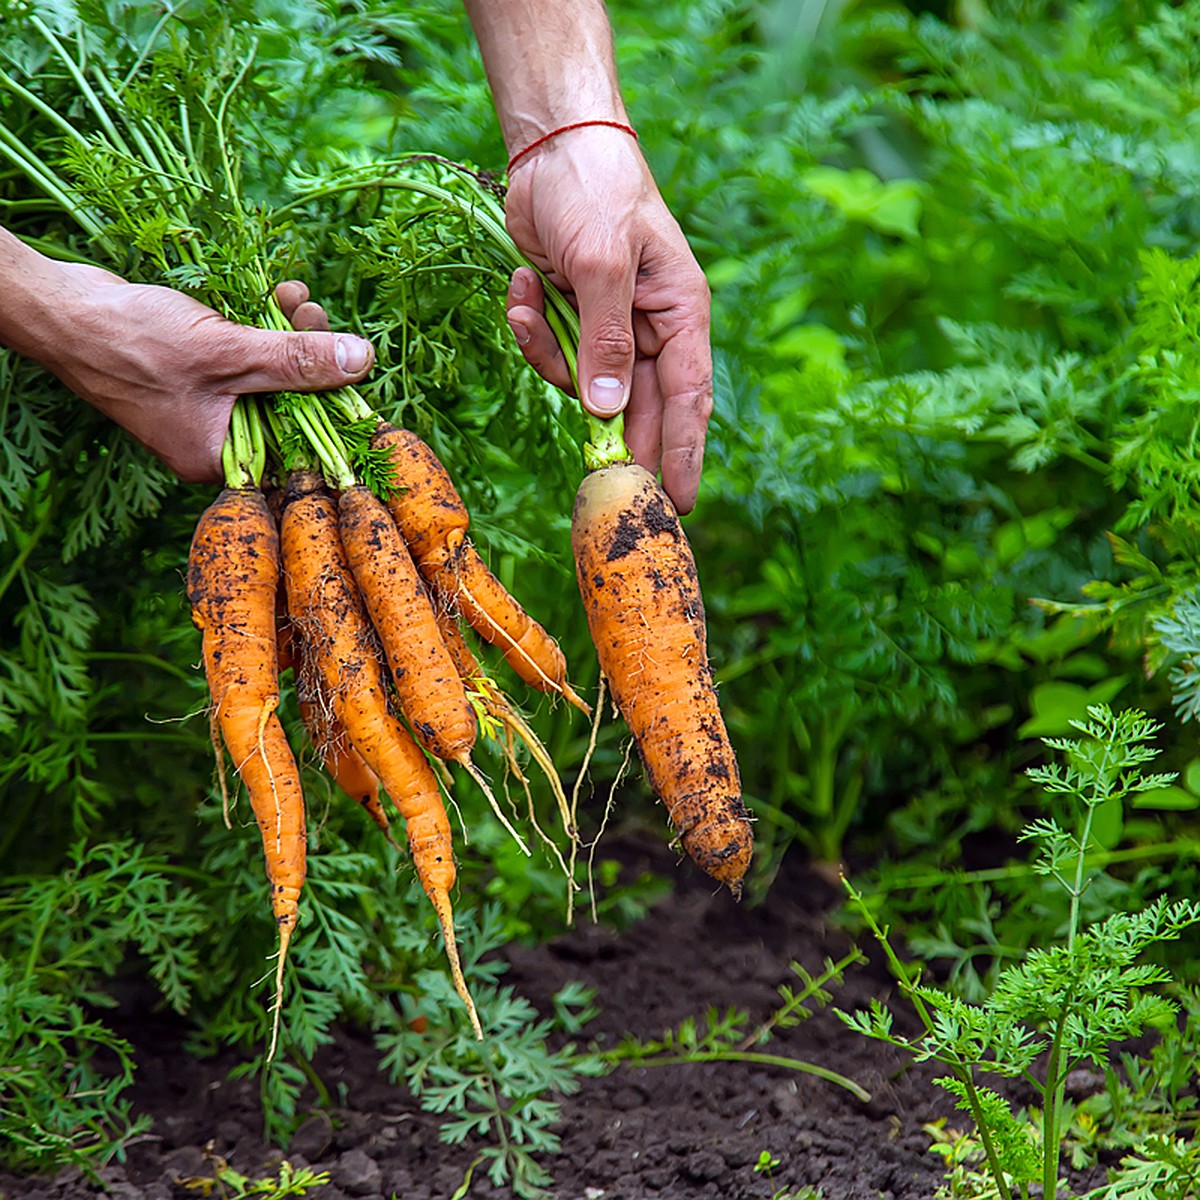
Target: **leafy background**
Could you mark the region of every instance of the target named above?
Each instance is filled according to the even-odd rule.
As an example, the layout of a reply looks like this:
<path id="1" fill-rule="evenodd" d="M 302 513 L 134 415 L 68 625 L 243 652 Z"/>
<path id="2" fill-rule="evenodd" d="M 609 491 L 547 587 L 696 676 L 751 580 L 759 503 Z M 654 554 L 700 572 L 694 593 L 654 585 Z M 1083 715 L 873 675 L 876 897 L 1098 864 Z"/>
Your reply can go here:
<path id="1" fill-rule="evenodd" d="M 971 946 L 1026 947 L 1055 904 L 1022 874 L 1014 832 L 1040 803 L 1020 772 L 1093 703 L 1135 706 L 1164 722 L 1159 749 L 1178 781 L 1097 816 L 1094 832 L 1110 859 L 1089 903 L 1134 912 L 1153 896 L 1195 894 L 1200 776 L 1192 721 L 1200 708 L 1200 587 L 1196 520 L 1200 181 L 1200 5 L 1091 0 L 1067 6 L 1032 0 L 937 4 L 614 0 L 610 6 L 627 104 L 655 173 L 713 285 L 717 400 L 700 503 L 688 524 L 708 602 L 711 650 L 760 845 L 749 901 L 787 883 L 791 855 L 860 867 L 868 899 L 966 992 L 985 993 L 1000 958 Z M 181 568 L 206 489 L 183 487 L 35 367 L 0 357 L 0 860 L 10 865 L 0 898 L 0 1059 L 20 1066 L 0 1097 L 0 1128 L 42 1130 L 13 1144 L 26 1165 L 107 1146 L 121 1128 L 118 1085 L 81 1114 L 62 1096 L 47 1110 L 32 1081 L 67 1069 L 87 1075 L 114 976 L 149 977 L 161 1003 L 192 1014 L 197 1053 L 237 1042 L 257 1072 L 265 1025 L 262 968 L 272 937 L 252 823 L 222 826 Z M 376 399 L 431 440 L 458 477 L 493 567 L 559 636 L 581 686 L 597 676 L 574 588 L 566 533 L 578 467 L 574 411 L 520 367 L 501 316 L 503 281 L 483 273 L 416 274 L 402 265 L 435 238 L 467 243 L 368 200 L 306 214 L 291 260 L 339 324 L 369 334 L 382 351 Z M 241 147 L 248 190 L 263 203 L 287 199 L 288 180 L 367 157 L 428 150 L 497 171 L 505 157 L 477 54 L 456 3 L 234 2 L 220 14 L 258 31 L 254 118 Z M 286 1019 L 295 1054 L 263 1079 L 277 1133 L 289 1128 L 311 1054 L 338 1018 L 370 1024 L 390 1048 L 415 1015 L 437 1013 L 437 949 L 409 870 L 312 774 L 313 864 Z M 477 959 L 488 946 L 561 928 L 564 886 L 548 855 L 529 868 L 472 798 L 459 908 L 495 903 L 469 942 Z M 125 64 L 159 18 L 155 7 L 84 3 L 100 59 Z M 73 6 L 5 3 L 0 65 L 20 77 L 42 66 L 13 16 L 66 20 Z M 587 746 L 583 723 L 522 696 L 568 780 Z M 607 723 L 590 769 L 589 834 L 626 754 L 624 729 Z M 615 826 L 661 838 L 665 823 L 638 777 L 623 779 Z M 70 249 L 73 235 L 31 223 L 14 172 L 0 176 L 5 223 Z M 179 4 L 175 13 L 193 48 L 204 48 L 214 6 Z M 636 911 L 658 883 L 601 897 L 610 914 Z M 1195 947 L 1173 947 L 1185 973 Z"/>

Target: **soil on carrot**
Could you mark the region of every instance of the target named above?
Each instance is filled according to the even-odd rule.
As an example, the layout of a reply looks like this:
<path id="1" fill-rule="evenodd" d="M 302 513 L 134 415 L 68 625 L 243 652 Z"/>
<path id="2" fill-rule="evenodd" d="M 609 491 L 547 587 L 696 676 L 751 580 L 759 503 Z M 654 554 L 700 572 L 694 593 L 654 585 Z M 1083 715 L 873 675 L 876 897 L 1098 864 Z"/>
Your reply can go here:
<path id="1" fill-rule="evenodd" d="M 827 1009 L 796 1027 L 777 1031 L 766 1050 L 818 1064 L 850 1077 L 872 1096 L 866 1103 L 833 1084 L 786 1068 L 730 1063 L 618 1068 L 562 1101 L 562 1154 L 547 1160 L 555 1200 L 616 1200 L 771 1197 L 781 1189 L 819 1188 L 824 1200 L 932 1200 L 941 1176 L 921 1124 L 953 1113 L 949 1098 L 931 1083 L 936 1072 L 851 1032 Z M 133 1096 L 136 1109 L 154 1118 L 149 1134 L 129 1148 L 126 1161 L 103 1169 L 103 1190 L 70 1171 L 51 1179 L 0 1179 L 0 1195 L 10 1200 L 50 1200 L 106 1194 L 125 1200 L 172 1200 L 205 1195 L 199 1180 L 214 1176 L 216 1155 L 254 1179 L 277 1170 L 280 1159 L 330 1172 L 331 1182 L 307 1193 L 316 1200 L 366 1197 L 449 1200 L 479 1148 L 446 1146 L 438 1141 L 437 1122 L 380 1072 L 369 1035 L 346 1030 L 315 1064 L 338 1107 L 313 1111 L 284 1153 L 264 1146 L 255 1085 L 225 1079 L 233 1060 L 194 1061 L 182 1052 L 183 1029 L 137 1013 L 120 1028 L 138 1047 L 140 1068 Z M 763 906 L 740 905 L 693 867 L 649 850 L 624 854 L 630 870 L 669 868 L 674 888 L 648 918 L 618 933 L 586 922 L 539 947 L 510 947 L 508 981 L 545 1012 L 555 991 L 574 979 L 595 988 L 600 1013 L 586 1033 L 611 1047 L 627 1034 L 650 1040 L 711 1006 L 744 1008 L 755 1026 L 779 1007 L 778 986 L 796 982 L 790 962 L 818 973 L 826 956 L 841 957 L 852 944 L 827 916 L 838 896 L 831 884 L 802 867 L 785 870 Z M 894 993 L 890 980 L 874 959 L 849 971 L 832 1004 L 851 1011 Z M 468 1196 L 507 1196 L 477 1173 Z M 769 1178 L 753 1169 L 764 1150 L 778 1161 Z"/>

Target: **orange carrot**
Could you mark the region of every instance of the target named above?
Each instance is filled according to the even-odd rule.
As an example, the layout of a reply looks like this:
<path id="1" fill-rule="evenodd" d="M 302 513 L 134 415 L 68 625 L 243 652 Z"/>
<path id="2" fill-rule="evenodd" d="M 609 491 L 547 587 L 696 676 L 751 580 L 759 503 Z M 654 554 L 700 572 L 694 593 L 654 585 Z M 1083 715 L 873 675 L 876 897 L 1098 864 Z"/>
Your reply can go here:
<path id="1" fill-rule="evenodd" d="M 445 468 L 427 444 L 410 431 L 382 425 L 372 443 L 389 451 L 396 489 L 387 504 L 424 578 L 446 602 L 453 605 L 482 638 L 501 649 L 507 662 L 524 681 L 538 690 L 561 695 L 584 711 L 590 711 L 566 681 L 566 661 L 554 639 L 526 613 L 489 570 L 467 536 L 470 516 Z"/>
<path id="2" fill-rule="evenodd" d="M 707 654 L 704 610 L 692 553 L 671 502 L 648 472 L 631 464 L 619 464 L 591 472 L 578 490 L 571 530 L 577 576 L 594 645 L 617 706 L 631 729 L 653 789 L 663 801 L 685 849 L 702 869 L 739 895 L 752 852 L 752 831 L 741 796 L 738 768 L 720 712 Z"/>
<path id="3" fill-rule="evenodd" d="M 187 588 L 194 623 L 203 632 L 203 655 L 217 722 L 234 764 L 246 785 L 263 841 L 272 905 L 279 932 L 279 951 L 276 975 L 275 1024 L 269 1056 L 274 1054 L 282 1003 L 282 977 L 288 946 L 297 921 L 299 896 L 306 874 L 305 807 L 298 768 L 276 711 L 279 703 L 276 633 L 276 599 L 280 558 L 279 536 L 261 491 L 249 489 L 225 489 L 200 518 L 190 549 Z"/>
<path id="4" fill-rule="evenodd" d="M 350 743 L 345 730 L 320 699 L 300 699 L 298 703 L 302 721 L 324 769 L 346 795 L 359 804 L 388 840 L 394 844 L 389 821 L 379 799 L 379 779 Z"/>
<path id="5" fill-rule="evenodd" d="M 476 719 L 460 678 L 439 631 L 432 604 L 408 548 L 387 507 L 368 489 L 360 485 L 343 490 L 338 498 L 339 531 L 345 552 L 362 598 L 383 648 L 402 710 L 422 747 L 440 759 L 467 764 L 476 738 Z"/>
<path id="6" fill-rule="evenodd" d="M 404 819 L 414 867 L 439 920 L 456 989 L 465 1004 L 477 1038 L 483 1034 L 462 973 L 454 931 L 450 892 L 455 880 L 450 827 L 433 772 L 425 755 L 388 709 L 386 687 L 374 633 L 360 599 L 338 533 L 337 505 L 314 474 L 296 473 L 289 482 L 281 532 L 289 611 L 306 645 L 306 655 L 353 747 L 377 776 Z"/>
<path id="7" fill-rule="evenodd" d="M 534 731 L 500 688 L 485 673 L 466 642 L 453 615 L 440 609 L 436 618 L 441 635 L 462 680 L 488 717 L 505 729 L 502 752 L 510 770 L 528 791 L 528 783 L 516 757 L 514 735 L 522 741 L 532 758 L 545 774 L 555 797 L 568 836 L 575 840 L 576 833 L 560 778 L 549 753 Z"/>

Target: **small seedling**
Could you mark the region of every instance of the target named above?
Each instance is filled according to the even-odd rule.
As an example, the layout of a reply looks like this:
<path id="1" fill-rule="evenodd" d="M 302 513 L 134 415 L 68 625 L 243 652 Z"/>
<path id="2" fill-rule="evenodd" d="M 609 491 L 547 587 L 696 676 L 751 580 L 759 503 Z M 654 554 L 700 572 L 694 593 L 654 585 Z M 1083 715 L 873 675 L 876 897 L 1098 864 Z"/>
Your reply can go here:
<path id="1" fill-rule="evenodd" d="M 209 1155 L 214 1171 L 212 1176 L 185 1177 L 179 1180 L 180 1185 L 190 1191 L 196 1192 L 206 1200 L 286 1200 L 290 1198 L 306 1196 L 310 1190 L 328 1183 L 330 1178 L 328 1172 L 317 1172 L 308 1167 L 295 1168 L 286 1160 L 280 1162 L 277 1174 L 254 1179 L 237 1172 L 221 1156 Z"/>
<path id="2" fill-rule="evenodd" d="M 771 1191 L 771 1200 L 822 1200 L 823 1193 L 820 1189 L 809 1186 L 805 1186 L 798 1190 L 794 1191 L 783 1188 Z M 773 1171 L 781 1165 L 782 1160 L 772 1154 L 767 1150 L 762 1150 L 753 1170 L 757 1174 L 764 1174 L 773 1187 Z"/>
<path id="3" fill-rule="evenodd" d="M 1136 711 L 1113 714 L 1106 706 L 1094 706 L 1087 721 L 1073 722 L 1083 738 L 1045 740 L 1067 760 L 1028 773 L 1048 791 L 1074 799 L 1079 815 L 1078 833 L 1069 832 L 1052 819 L 1035 819 L 1021 836 L 1035 845 L 1034 870 L 1057 882 L 1070 903 L 1065 935 L 1058 945 L 1050 934 L 1044 946 L 1029 951 L 1022 962 L 1002 970 L 992 994 L 978 1005 L 919 982 L 919 969 L 902 963 L 861 895 L 847 882 L 849 894 L 882 945 L 891 967 L 926 1030 L 914 1039 L 894 1034 L 892 1012 L 876 1001 L 868 1013 L 838 1014 L 852 1029 L 910 1051 L 918 1061 L 934 1061 L 949 1067 L 950 1074 L 937 1080 L 973 1118 L 996 1193 L 1003 1200 L 1028 1200 L 1032 1186 L 1040 1182 L 1043 1196 L 1059 1196 L 1059 1166 L 1071 1118 L 1065 1087 L 1071 1072 L 1088 1062 L 1102 1069 L 1108 1066 L 1112 1045 L 1151 1028 L 1172 1028 L 1179 1005 L 1153 991 L 1173 981 L 1166 969 L 1137 962 L 1146 949 L 1177 938 L 1200 920 L 1200 903 L 1159 899 L 1138 913 L 1117 912 L 1085 928 L 1079 904 L 1095 875 L 1093 825 L 1101 808 L 1118 806 L 1130 796 L 1166 786 L 1174 776 L 1140 774 L 1158 752 L 1149 743 L 1161 727 Z M 1041 1100 L 1040 1137 L 1002 1095 L 979 1084 L 981 1072 L 1021 1079 L 1035 1088 Z"/>

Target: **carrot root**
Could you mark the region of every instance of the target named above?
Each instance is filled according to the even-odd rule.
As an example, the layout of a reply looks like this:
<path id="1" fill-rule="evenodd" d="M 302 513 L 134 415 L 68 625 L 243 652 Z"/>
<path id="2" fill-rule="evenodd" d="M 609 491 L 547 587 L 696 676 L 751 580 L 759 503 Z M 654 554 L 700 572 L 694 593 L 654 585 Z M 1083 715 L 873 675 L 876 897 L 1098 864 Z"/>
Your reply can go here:
<path id="1" fill-rule="evenodd" d="M 749 816 L 742 802 L 738 768 L 720 712 L 708 658 L 703 603 L 692 553 L 671 502 L 649 473 L 630 463 L 596 470 L 585 479 L 577 494 L 572 533 L 578 580 L 594 644 L 616 704 L 631 729 L 653 790 L 662 800 L 684 848 L 703 870 L 738 894 L 750 861 L 753 842 Z"/>
<path id="2" fill-rule="evenodd" d="M 474 1002 L 465 981 L 455 935 L 452 909 L 448 892 L 435 888 L 427 893 L 434 908 L 442 933 L 453 984 L 467 1011 L 471 1026 L 477 1040 L 483 1041 L 483 1031 Z"/>
<path id="3" fill-rule="evenodd" d="M 347 732 L 350 742 L 380 781 L 405 822 L 409 849 L 417 875 L 437 914 L 443 932 L 455 986 L 466 1005 L 478 1037 L 481 1032 L 458 959 L 449 894 L 456 876 L 450 827 L 429 759 L 389 710 L 383 672 L 371 627 L 339 537 L 337 505 L 316 476 L 296 475 L 289 484 L 281 531 L 288 592 L 288 609 L 308 648 L 304 660 L 329 698 L 332 710 Z"/>
<path id="4" fill-rule="evenodd" d="M 456 605 L 479 635 L 499 648 L 520 677 L 539 690 L 561 695 L 585 713 L 588 707 L 566 681 L 566 663 L 557 644 L 543 628 L 526 613 L 489 570 L 467 537 L 470 516 L 446 469 L 428 445 L 413 432 L 383 424 L 374 437 L 373 446 L 386 450 L 394 467 L 397 489 L 386 503 L 423 577 L 449 604 Z"/>
<path id="5" fill-rule="evenodd" d="M 187 588 L 194 623 L 202 631 L 205 670 L 213 700 L 213 715 L 231 757 L 247 789 L 262 839 L 273 912 L 279 933 L 275 1029 L 271 1049 L 274 1053 L 282 1001 L 282 974 L 291 935 L 297 921 L 306 868 L 305 809 L 299 771 L 276 711 L 279 701 L 276 607 L 281 549 L 275 523 L 260 490 L 225 488 L 199 519 L 189 554 Z"/>

